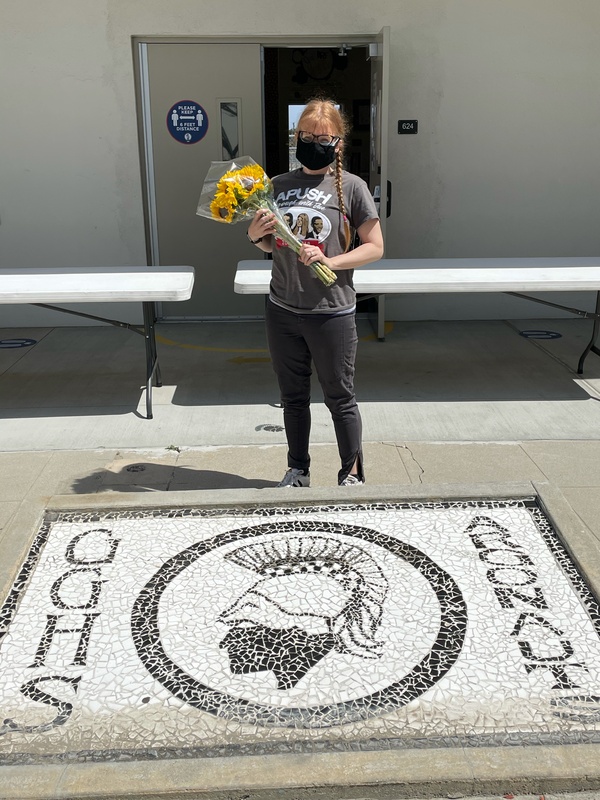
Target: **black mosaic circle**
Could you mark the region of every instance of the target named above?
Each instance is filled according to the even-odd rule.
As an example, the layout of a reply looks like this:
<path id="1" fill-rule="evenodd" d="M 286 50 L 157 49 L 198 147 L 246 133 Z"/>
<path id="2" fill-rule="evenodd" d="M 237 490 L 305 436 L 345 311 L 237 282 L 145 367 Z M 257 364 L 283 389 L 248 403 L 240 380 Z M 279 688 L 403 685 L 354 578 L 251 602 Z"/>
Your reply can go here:
<path id="1" fill-rule="evenodd" d="M 239 528 L 196 543 L 167 560 L 141 591 L 133 605 L 131 620 L 133 640 L 139 656 L 149 673 L 175 696 L 192 706 L 219 717 L 254 725 L 303 728 L 319 728 L 345 724 L 384 714 L 404 706 L 424 693 L 447 673 L 459 656 L 465 639 L 467 624 L 467 608 L 462 593 L 453 578 L 430 558 L 412 545 L 372 529 L 332 522 L 296 519 L 271 522 L 253 527 Z M 383 689 L 350 701 L 305 707 L 282 707 L 255 703 L 234 697 L 205 685 L 177 665 L 167 654 L 162 645 L 158 617 L 161 598 L 170 582 L 197 560 L 211 551 L 237 541 L 267 536 L 306 532 L 342 535 L 381 546 L 419 571 L 431 585 L 440 605 L 440 628 L 430 652 L 402 678 Z"/>

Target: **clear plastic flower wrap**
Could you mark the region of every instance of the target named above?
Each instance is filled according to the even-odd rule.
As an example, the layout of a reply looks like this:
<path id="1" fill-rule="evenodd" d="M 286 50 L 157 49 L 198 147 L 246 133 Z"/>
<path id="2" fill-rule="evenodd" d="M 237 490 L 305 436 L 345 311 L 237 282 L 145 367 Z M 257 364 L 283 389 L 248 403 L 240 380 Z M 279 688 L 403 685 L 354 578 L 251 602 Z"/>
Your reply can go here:
<path id="1" fill-rule="evenodd" d="M 212 162 L 204 182 L 196 213 L 209 219 L 230 224 L 252 217 L 258 209 L 264 209 L 273 213 L 275 218 L 276 235 L 297 253 L 303 243 L 292 233 L 275 201 L 272 183 L 262 167 L 250 157 L 244 156 L 231 161 Z M 314 274 L 328 287 L 336 281 L 336 273 L 319 261 L 308 265 Z"/>

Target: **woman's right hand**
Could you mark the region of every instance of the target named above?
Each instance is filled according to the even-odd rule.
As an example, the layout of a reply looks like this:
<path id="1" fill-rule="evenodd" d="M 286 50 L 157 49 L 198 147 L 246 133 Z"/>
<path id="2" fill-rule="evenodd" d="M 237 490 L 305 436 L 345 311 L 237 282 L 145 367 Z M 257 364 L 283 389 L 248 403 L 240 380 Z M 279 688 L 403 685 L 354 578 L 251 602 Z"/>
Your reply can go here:
<path id="1" fill-rule="evenodd" d="M 261 238 L 274 233 L 275 229 L 275 215 L 266 209 L 260 209 L 256 211 L 248 230 L 249 237 L 254 240 Z"/>

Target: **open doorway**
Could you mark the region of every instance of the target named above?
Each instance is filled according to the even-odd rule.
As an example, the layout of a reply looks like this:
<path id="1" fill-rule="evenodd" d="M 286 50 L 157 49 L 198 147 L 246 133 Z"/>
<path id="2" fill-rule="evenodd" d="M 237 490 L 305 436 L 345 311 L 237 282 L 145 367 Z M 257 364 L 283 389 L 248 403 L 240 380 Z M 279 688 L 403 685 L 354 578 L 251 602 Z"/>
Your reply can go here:
<path id="1" fill-rule="evenodd" d="M 369 122 L 371 73 L 366 46 L 342 45 L 338 47 L 264 47 L 265 169 L 270 176 L 277 175 L 295 167 L 293 156 L 294 107 L 302 107 L 312 96 L 323 95 L 332 98 L 339 104 L 349 119 L 352 129 L 350 141 L 346 143 L 346 168 L 369 182 Z"/>

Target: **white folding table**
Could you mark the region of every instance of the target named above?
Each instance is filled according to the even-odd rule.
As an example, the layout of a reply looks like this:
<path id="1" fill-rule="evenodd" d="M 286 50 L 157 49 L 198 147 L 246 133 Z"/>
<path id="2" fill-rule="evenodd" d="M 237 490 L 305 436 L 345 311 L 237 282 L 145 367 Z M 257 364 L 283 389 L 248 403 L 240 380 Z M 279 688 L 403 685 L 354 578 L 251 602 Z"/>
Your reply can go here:
<path id="1" fill-rule="evenodd" d="M 537 302 L 594 320 L 591 339 L 579 359 L 577 371 L 581 375 L 585 359 L 590 351 L 600 356 L 600 350 L 596 345 L 600 324 L 600 257 L 571 257 L 566 258 L 491 258 L 417 259 L 383 259 L 354 270 L 353 282 L 360 300 L 375 296 L 378 300 L 377 334 L 379 339 L 384 340 L 384 299 L 386 294 L 429 293 L 500 292 Z M 244 260 L 239 262 L 234 281 L 234 292 L 242 294 L 268 294 L 272 262 L 265 260 Z M 596 291 L 595 311 L 577 309 L 525 294 L 531 292 L 552 292 L 557 291 Z"/>
<path id="2" fill-rule="evenodd" d="M 155 303 L 159 301 L 182 301 L 190 298 L 194 281 L 194 269 L 190 266 L 173 266 L 147 267 L 65 267 L 0 269 L 0 304 L 30 304 L 99 321 L 127 329 L 144 336 L 146 355 L 146 402 L 147 418 L 152 419 L 152 383 L 158 386 L 162 385 L 155 340 Z M 143 307 L 143 325 L 136 325 L 52 305 L 56 303 L 100 303 L 104 302 L 141 302 Z"/>

